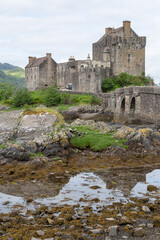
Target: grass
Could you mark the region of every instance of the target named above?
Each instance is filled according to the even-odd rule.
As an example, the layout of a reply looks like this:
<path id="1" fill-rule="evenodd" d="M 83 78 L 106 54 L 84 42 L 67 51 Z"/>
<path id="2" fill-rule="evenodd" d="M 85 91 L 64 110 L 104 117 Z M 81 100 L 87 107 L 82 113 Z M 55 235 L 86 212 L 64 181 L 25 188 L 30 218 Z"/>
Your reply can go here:
<path id="1" fill-rule="evenodd" d="M 73 129 L 77 129 L 77 131 L 81 133 L 86 133 L 80 137 L 76 136 L 76 137 L 71 138 L 70 142 L 74 148 L 75 147 L 82 149 L 86 149 L 88 148 L 94 151 L 101 151 L 106 149 L 107 147 L 112 146 L 120 146 L 126 148 L 128 147 L 122 144 L 126 141 L 124 140 L 118 140 L 113 137 L 113 133 L 103 134 L 100 133 L 98 129 L 92 129 L 92 127 L 90 126 L 78 126 L 73 128 Z"/>
<path id="2" fill-rule="evenodd" d="M 5 149 L 6 147 L 6 145 L 4 144 L 2 144 L 0 145 L 1 149 Z"/>

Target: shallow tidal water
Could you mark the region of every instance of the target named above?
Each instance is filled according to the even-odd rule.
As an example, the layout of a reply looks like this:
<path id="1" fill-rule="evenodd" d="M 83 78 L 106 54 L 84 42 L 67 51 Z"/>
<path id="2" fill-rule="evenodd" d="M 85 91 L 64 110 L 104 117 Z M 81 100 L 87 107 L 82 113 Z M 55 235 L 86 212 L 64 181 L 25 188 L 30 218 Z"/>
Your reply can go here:
<path id="1" fill-rule="evenodd" d="M 137 177 L 135 172 L 132 176 L 135 180 L 135 182 L 131 181 L 133 183 L 129 185 L 129 181 L 122 181 L 116 178 L 114 182 L 112 178 L 112 173 L 109 173 L 108 179 L 92 172 L 84 172 L 70 178 L 69 182 L 63 186 L 58 195 L 53 197 L 37 198 L 31 203 L 27 204 L 25 198 L 0 193 L 0 213 L 8 213 L 14 209 L 18 209 L 22 210 L 22 212 L 28 209 L 34 209 L 42 205 L 51 206 L 68 204 L 69 205 L 74 205 L 79 204 L 81 207 L 90 205 L 94 211 L 103 206 L 112 204 L 114 202 L 125 202 L 130 201 L 130 197 L 148 197 L 152 202 L 156 197 L 160 197 L 160 169 L 156 169 L 146 174 L 145 173 L 143 178 Z M 159 191 L 152 193 L 147 193 L 147 185 L 153 185 L 159 188 Z M 124 174 L 125 173 L 121 172 L 120 174 L 123 178 Z M 137 179 L 142 179 L 142 181 L 137 181 Z M 126 171 L 126 177 L 127 175 L 127 170 Z M 106 176 L 108 175 L 106 172 Z"/>

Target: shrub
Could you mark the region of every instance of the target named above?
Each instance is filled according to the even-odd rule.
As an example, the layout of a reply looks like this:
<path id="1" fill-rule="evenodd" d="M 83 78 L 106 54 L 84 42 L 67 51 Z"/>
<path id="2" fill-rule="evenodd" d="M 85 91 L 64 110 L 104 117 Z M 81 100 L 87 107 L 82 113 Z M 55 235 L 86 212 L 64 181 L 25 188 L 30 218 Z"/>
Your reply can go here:
<path id="1" fill-rule="evenodd" d="M 6 100 L 10 98 L 13 94 L 15 91 L 15 86 L 14 88 L 12 84 L 3 83 L 1 84 L 0 85 L 0 100 Z"/>
<path id="2" fill-rule="evenodd" d="M 61 101 L 61 96 L 55 85 L 54 85 L 50 87 L 46 90 L 46 92 L 44 98 L 44 103 L 47 107 L 54 106 L 58 105 Z"/>
<path id="3" fill-rule="evenodd" d="M 33 103 L 33 97 L 32 99 L 31 94 L 27 89 L 23 88 L 22 89 L 18 89 L 15 94 L 13 98 L 13 105 L 16 107 L 24 106 L 25 104 L 30 105 Z"/>
<path id="4" fill-rule="evenodd" d="M 153 79 L 149 76 L 145 76 L 145 73 L 141 73 L 143 74 L 139 76 L 136 76 L 130 75 L 126 73 L 122 73 L 117 76 L 118 77 L 111 78 L 107 78 L 103 81 L 102 86 L 102 91 L 105 92 L 113 91 L 117 88 L 119 88 L 127 86 L 137 86 L 150 85 L 148 84 L 154 85 L 154 83 Z"/>
<path id="5" fill-rule="evenodd" d="M 91 105 L 95 105 L 100 103 L 100 98 L 99 100 L 96 96 L 92 95 L 90 101 Z"/>

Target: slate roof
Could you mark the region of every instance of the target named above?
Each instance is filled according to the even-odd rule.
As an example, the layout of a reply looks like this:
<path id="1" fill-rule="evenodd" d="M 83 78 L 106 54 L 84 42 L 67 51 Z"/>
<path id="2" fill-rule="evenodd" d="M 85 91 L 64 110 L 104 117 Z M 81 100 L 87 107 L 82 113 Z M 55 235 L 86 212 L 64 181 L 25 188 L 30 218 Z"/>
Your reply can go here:
<path id="1" fill-rule="evenodd" d="M 26 68 L 33 67 L 38 67 L 39 66 L 47 60 L 47 57 L 41 57 L 43 58 L 38 58 L 33 61 L 33 62 L 28 64 L 26 67 Z"/>

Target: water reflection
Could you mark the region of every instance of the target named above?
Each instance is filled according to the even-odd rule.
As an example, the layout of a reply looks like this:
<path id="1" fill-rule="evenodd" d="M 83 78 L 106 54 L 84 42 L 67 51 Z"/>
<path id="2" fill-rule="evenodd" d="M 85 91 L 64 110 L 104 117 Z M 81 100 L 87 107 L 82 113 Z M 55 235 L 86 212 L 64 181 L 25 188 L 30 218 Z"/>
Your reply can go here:
<path id="1" fill-rule="evenodd" d="M 153 185 L 159 188 L 160 186 L 160 169 L 157 169 L 147 174 L 146 175 L 146 180 L 145 182 L 141 182 L 137 183 L 133 189 L 132 188 L 131 194 L 136 197 L 142 197 L 147 194 L 148 194 L 151 200 L 152 200 L 157 196 L 159 196 L 160 198 L 160 189 L 156 192 L 152 192 L 148 193 L 147 188 L 148 185 Z"/>
<path id="2" fill-rule="evenodd" d="M 106 187 L 106 183 L 98 176 L 93 173 L 81 173 L 76 176 L 71 178 L 69 182 L 63 187 L 59 194 L 55 197 L 51 197 L 43 199 L 37 199 L 36 201 L 41 203 L 44 204 L 66 204 L 73 205 L 78 203 L 82 206 L 89 205 L 88 201 L 89 202 L 91 203 L 93 208 L 94 208 L 98 205 L 110 204 L 116 201 L 126 201 L 126 199 L 123 194 L 123 192 L 117 189 L 107 189 Z M 99 199 L 99 203 L 95 203 L 95 198 Z"/>
<path id="3" fill-rule="evenodd" d="M 63 186 L 58 195 L 54 197 L 41 198 L 35 199 L 35 206 L 37 203 L 50 206 L 53 205 L 63 205 L 61 204 L 76 205 L 77 203 L 81 206 L 91 205 L 95 209 L 100 206 L 111 204 L 114 202 L 120 201 L 127 202 L 131 196 L 138 197 L 142 197 L 146 194 L 149 194 L 150 201 L 155 196 L 160 196 L 160 190 L 156 193 L 147 193 L 147 185 L 154 185 L 160 188 L 160 168 L 146 174 L 145 170 L 137 172 L 135 170 L 125 171 L 105 172 L 97 174 L 91 173 L 81 173 L 71 178 L 67 184 Z M 24 206 L 24 210 L 30 209 L 34 209 L 35 207 L 33 203 L 27 205 L 25 199 L 22 197 L 18 197 L 0 193 L 0 212 L 6 213 L 12 210 L 13 206 L 18 204 Z"/>

